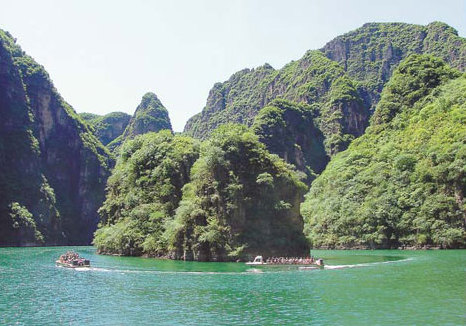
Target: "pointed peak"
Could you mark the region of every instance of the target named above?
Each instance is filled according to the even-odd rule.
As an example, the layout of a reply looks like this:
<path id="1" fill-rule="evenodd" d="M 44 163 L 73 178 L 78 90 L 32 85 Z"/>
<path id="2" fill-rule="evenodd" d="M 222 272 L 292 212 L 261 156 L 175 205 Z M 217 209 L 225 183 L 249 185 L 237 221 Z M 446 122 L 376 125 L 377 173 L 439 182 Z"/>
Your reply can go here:
<path id="1" fill-rule="evenodd" d="M 172 130 L 171 123 L 168 114 L 168 112 L 162 103 L 158 98 L 154 92 L 148 92 L 144 94 L 140 103 L 137 107 L 133 116 L 129 124 L 124 133 L 124 137 L 133 137 L 137 135 L 152 132 L 157 132 L 164 129 Z"/>

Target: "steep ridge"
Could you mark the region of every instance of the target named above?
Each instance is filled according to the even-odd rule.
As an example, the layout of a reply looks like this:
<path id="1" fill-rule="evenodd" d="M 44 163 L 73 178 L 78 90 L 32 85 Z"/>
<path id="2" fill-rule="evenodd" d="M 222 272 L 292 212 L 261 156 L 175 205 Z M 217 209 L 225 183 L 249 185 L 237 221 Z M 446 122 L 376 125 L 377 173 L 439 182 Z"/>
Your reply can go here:
<path id="1" fill-rule="evenodd" d="M 2 66 L 7 66 L 8 73 L 4 78 L 4 83 L 11 88 L 1 97 L 5 104 L 1 109 L 11 112 L 10 120 L 2 122 L 13 129 L 28 133 L 29 140 L 18 147 L 11 147 L 11 134 L 7 132 L 2 134 L 3 150 L 9 162 L 20 162 L 31 156 L 30 151 L 34 152 L 38 159 L 32 157 L 25 167 L 20 164 L 2 165 L 2 175 L 7 175 L 3 180 L 8 180 L 2 189 L 13 203 L 7 203 L 9 212 L 0 216 L 6 225 L 11 224 L 9 217 L 14 215 L 16 219 L 28 220 L 30 226 L 34 222 L 43 236 L 43 244 L 87 244 L 91 241 L 98 222 L 97 210 L 103 201 L 105 184 L 112 161 L 109 153 L 77 115 L 69 104 L 65 102 L 57 92 L 44 68 L 23 52 L 8 33 L 0 31 L 0 47 L 2 51 Z M 11 237 L 1 238 L 2 244 L 24 244 L 21 233 Z M 14 183 L 27 177 L 33 169 L 36 178 L 31 178 L 19 187 Z M 39 196 L 32 194 L 38 190 L 43 195 Z M 33 241 L 29 244 L 38 244 L 42 241 Z M 38 177 L 44 181 L 37 183 Z M 18 125 L 25 121 L 23 127 Z M 10 211 L 14 205 L 15 212 Z"/>

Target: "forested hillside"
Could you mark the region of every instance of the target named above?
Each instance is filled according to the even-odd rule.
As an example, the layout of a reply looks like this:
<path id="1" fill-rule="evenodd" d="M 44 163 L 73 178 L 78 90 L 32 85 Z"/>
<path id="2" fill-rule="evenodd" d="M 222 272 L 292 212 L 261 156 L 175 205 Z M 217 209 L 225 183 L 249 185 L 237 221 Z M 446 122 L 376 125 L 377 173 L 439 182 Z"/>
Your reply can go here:
<path id="1" fill-rule="evenodd" d="M 232 261 L 257 255 L 306 255 L 309 247 L 380 248 L 437 246 L 451 248 L 466 247 L 465 168 L 466 164 L 465 95 L 466 41 L 446 24 L 436 22 L 425 26 L 397 23 L 370 23 L 332 40 L 321 49 L 307 51 L 302 58 L 277 69 L 267 64 L 257 68 L 240 70 L 223 83 L 216 83 L 209 94 L 205 108 L 188 121 L 183 134 L 174 134 L 167 110 L 155 93 L 146 93 L 132 116 L 117 111 L 103 116 L 86 113 L 78 114 L 58 93 L 44 68 L 23 52 L 9 33 L 0 30 L 0 102 L 2 113 L 0 127 L 0 245 L 89 244 L 91 239 L 102 254 L 142 255 L 204 261 Z"/>
<path id="2" fill-rule="evenodd" d="M 301 210 L 306 222 L 305 231 L 313 247 L 342 247 L 391 248 L 401 246 L 421 246 L 430 245 L 451 248 L 464 247 L 466 242 L 466 209 L 464 198 L 466 187 L 466 78 L 456 70 L 449 67 L 435 57 L 413 55 L 401 63 L 386 86 L 366 134 L 354 141 L 347 150 L 335 156 L 322 174 L 314 182 Z"/>

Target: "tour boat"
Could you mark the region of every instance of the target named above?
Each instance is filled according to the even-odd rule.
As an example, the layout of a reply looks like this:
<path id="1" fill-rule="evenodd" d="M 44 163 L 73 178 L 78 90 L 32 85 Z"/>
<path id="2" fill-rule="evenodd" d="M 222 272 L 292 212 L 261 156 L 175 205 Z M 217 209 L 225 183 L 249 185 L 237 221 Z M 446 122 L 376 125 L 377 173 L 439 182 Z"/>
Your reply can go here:
<path id="1" fill-rule="evenodd" d="M 270 261 L 264 261 L 263 257 L 259 255 L 259 256 L 254 257 L 256 258 L 251 262 L 246 262 L 246 265 L 289 265 L 308 266 L 312 266 L 323 267 L 324 263 L 323 259 L 319 258 L 317 259 L 311 258 L 313 259 L 305 258 L 291 259 L 282 258 L 284 257 L 276 258 L 279 260 L 276 262 Z"/>
<path id="2" fill-rule="evenodd" d="M 70 268 L 75 268 L 90 267 L 90 260 L 81 257 L 76 253 L 72 252 L 68 252 L 60 256 L 58 260 L 56 260 L 56 265 L 61 267 Z"/>

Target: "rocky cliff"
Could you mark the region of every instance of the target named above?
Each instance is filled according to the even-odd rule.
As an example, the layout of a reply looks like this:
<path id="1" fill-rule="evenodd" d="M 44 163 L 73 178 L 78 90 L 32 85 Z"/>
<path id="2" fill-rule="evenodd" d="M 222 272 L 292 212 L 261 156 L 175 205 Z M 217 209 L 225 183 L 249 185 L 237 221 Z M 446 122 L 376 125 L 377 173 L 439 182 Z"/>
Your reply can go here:
<path id="1" fill-rule="evenodd" d="M 1 136 L 3 159 L 6 163 L 1 166 L 2 191 L 8 195 L 2 198 L 2 223 L 11 229 L 10 225 L 17 229 L 17 224 L 12 220 L 23 220 L 19 224 L 34 225 L 43 237 L 31 240 L 20 232 L 12 233 L 0 238 L 1 244 L 89 244 L 92 238 L 98 222 L 97 210 L 103 200 L 105 184 L 112 163 L 109 153 L 77 115 L 71 106 L 63 100 L 54 87 L 45 69 L 23 52 L 8 33 L 0 31 L 0 46 L 2 57 L 2 112 L 8 113 L 8 119 L 2 121 L 4 128 Z"/>

